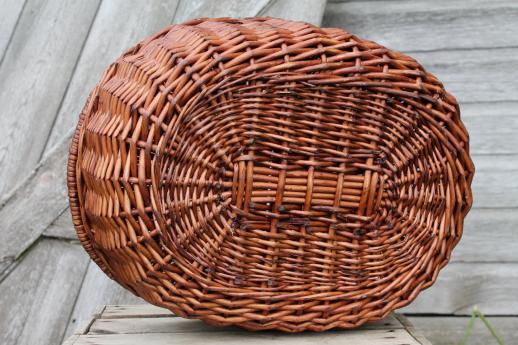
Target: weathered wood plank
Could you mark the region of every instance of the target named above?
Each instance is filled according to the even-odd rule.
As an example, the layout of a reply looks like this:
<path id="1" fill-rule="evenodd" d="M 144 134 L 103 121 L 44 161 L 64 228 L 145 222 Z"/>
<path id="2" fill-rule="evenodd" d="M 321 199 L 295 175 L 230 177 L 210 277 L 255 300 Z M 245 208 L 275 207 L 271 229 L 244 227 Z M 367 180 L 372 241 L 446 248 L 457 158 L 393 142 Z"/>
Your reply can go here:
<path id="1" fill-rule="evenodd" d="M 74 127 L 88 95 L 100 78 L 104 69 L 127 49 L 145 37 L 152 34 L 170 24 L 174 16 L 178 1 L 161 0 L 152 2 L 133 0 L 113 0 L 102 3 L 87 39 L 81 56 L 58 113 L 44 152 L 48 152 L 63 139 L 64 135 Z"/>
<path id="2" fill-rule="evenodd" d="M 69 316 L 81 284 L 82 278 L 86 269 L 88 261 L 87 256 L 79 245 L 53 240 L 42 240 L 21 261 L 16 269 L 0 283 L 0 332 L 3 345 L 20 344 L 55 344 L 60 343 L 66 326 L 66 322 Z"/>
<path id="3" fill-rule="evenodd" d="M 279 17 L 287 19 L 304 21 L 316 25 L 320 25 L 324 14 L 326 4 L 326 0 L 279 0 L 275 1 L 270 1 L 267 7 L 258 15 Z"/>
<path id="4" fill-rule="evenodd" d="M 79 345 L 93 344 L 100 345 L 135 345 L 139 344 L 154 345 L 177 344 L 199 344 L 210 339 L 210 344 L 217 345 L 225 345 L 235 343 L 254 345 L 263 344 L 267 343 L 271 345 L 288 345 L 292 344 L 303 345 L 308 345 L 317 343 L 331 345 L 337 344 L 374 345 L 399 345 L 403 344 L 412 345 L 420 345 L 406 330 L 400 329 L 394 330 L 372 330 L 368 332 L 355 330 L 350 331 L 322 332 L 324 333 L 309 332 L 298 334 L 292 334 L 273 332 L 239 332 L 239 339 L 236 339 L 236 332 L 230 332 L 204 333 L 202 338 L 196 337 L 196 333 L 165 333 L 143 334 L 126 334 L 88 335 L 80 336 L 74 344 Z"/>
<path id="5" fill-rule="evenodd" d="M 77 239 L 70 212 L 70 209 L 67 207 L 45 230 L 43 233 L 44 236 L 58 238 L 73 239 Z"/>
<path id="6" fill-rule="evenodd" d="M 0 61 L 1 61 L 16 25 L 17 22 L 24 5 L 25 1 L 19 0 L 0 0 L 0 9 L 2 9 L 2 14 L 0 22 Z"/>
<path id="7" fill-rule="evenodd" d="M 456 344 L 463 338 L 465 330 L 470 317 L 458 317 L 446 316 L 426 317 L 409 315 L 407 317 L 418 330 L 435 345 L 449 345 Z M 497 334 L 503 338 L 505 344 L 518 344 L 518 317 L 489 317 L 488 320 L 496 330 Z M 477 320 L 471 336 L 468 342 L 469 345 L 481 345 L 496 344 L 496 341 L 481 320 Z"/>
<path id="8" fill-rule="evenodd" d="M 518 155 L 486 155 L 482 156 L 473 156 L 476 169 L 472 187 L 473 189 L 474 199 L 473 208 L 514 208 L 518 207 L 518 180 L 516 177 L 518 173 Z"/>
<path id="9" fill-rule="evenodd" d="M 452 261 L 473 262 L 518 262 L 518 251 L 516 247 L 518 240 L 518 209 L 472 209 L 465 220 L 465 226 L 462 238 L 453 252 Z"/>
<path id="10" fill-rule="evenodd" d="M 129 318 L 160 317 L 172 317 L 175 315 L 167 309 L 159 307 L 146 303 L 145 304 L 133 305 L 106 305 L 106 306 L 103 312 L 100 316 L 100 318 L 107 319 L 125 318 Z"/>
<path id="11" fill-rule="evenodd" d="M 447 90 L 451 92 L 461 103 L 473 102 L 518 101 L 518 84 L 516 80 L 518 76 L 518 48 L 503 48 L 501 49 L 478 49 L 467 52 L 463 50 L 420 52 L 411 53 L 412 57 L 416 59 L 429 71 L 435 74 L 444 84 Z"/>
<path id="12" fill-rule="evenodd" d="M 236 0 L 221 0 L 217 1 L 207 0 L 196 0 L 186 1 L 184 0 L 180 2 L 174 18 L 174 23 L 181 23 L 194 18 L 209 17 L 241 17 L 254 16 L 260 13 L 268 4 L 271 0 L 244 1 Z"/>
<path id="13" fill-rule="evenodd" d="M 518 153 L 518 137 L 514 134 L 518 132 L 518 102 L 479 102 L 475 103 L 464 103 L 460 105 L 461 111 L 461 116 L 470 134 L 470 152 L 475 155 L 480 154 L 489 154 L 493 155 L 498 154 L 514 154 Z"/>
<path id="14" fill-rule="evenodd" d="M 238 17 L 265 16 L 281 17 L 287 19 L 305 21 L 319 26 L 323 18 L 326 2 L 325 0 L 260 0 L 256 1 L 222 0 L 216 2 L 211 0 L 195 0 L 193 1 L 181 1 L 175 16 L 175 23 L 180 23 L 193 18 L 204 17 Z"/>
<path id="15" fill-rule="evenodd" d="M 518 285 L 518 263 L 468 263 L 450 262 L 440 273 L 438 279 L 434 285 L 420 294 L 412 304 L 398 311 L 405 313 L 469 315 L 476 304 L 486 315 L 514 315 L 518 309 L 518 295 L 516 290 Z"/>
<path id="16" fill-rule="evenodd" d="M 412 323 L 402 314 L 395 314 L 395 315 L 397 319 L 411 335 L 413 337 L 421 344 L 424 345 L 433 345 L 417 330 L 416 330 Z"/>
<path id="17" fill-rule="evenodd" d="M 470 135 L 470 152 L 475 155 L 477 154 L 490 155 L 500 154 L 505 155 L 514 154 L 518 154 L 518 137 L 516 134 L 518 130 L 518 116 L 502 116 L 497 119 L 493 119 L 483 116 L 476 116 L 472 117 L 462 117 Z"/>
<path id="18" fill-rule="evenodd" d="M 462 49 L 518 46 L 518 38 L 515 34 L 518 30 L 518 2 L 511 0 L 496 0 L 492 1 L 478 0 L 436 0 L 431 2 L 426 0 L 410 1 L 361 1 L 338 3 L 330 2 L 326 9 L 324 20 L 325 26 L 341 27 L 364 38 L 376 41 L 393 49 L 406 51 L 415 50 Z"/>
<path id="19" fill-rule="evenodd" d="M 0 263 L 12 262 L 34 242 L 48 226 L 67 206 L 67 195 L 65 183 L 66 179 L 66 161 L 68 149 L 68 142 L 64 142 L 53 154 L 35 170 L 27 182 L 12 195 L 0 209 L 0 256 Z"/>
<path id="20" fill-rule="evenodd" d="M 46 141 L 62 96 L 65 90 L 98 7 L 98 0 L 70 2 L 58 0 L 28 0 L 19 21 L 0 68 L 0 104 L 2 104 L 2 114 L 0 121 L 0 194 L 5 193 L 17 186 L 35 167 L 41 156 L 41 149 Z"/>
<path id="21" fill-rule="evenodd" d="M 120 286 L 114 281 L 108 278 L 98 267 L 92 260 L 90 263 L 79 294 L 67 326 L 64 339 L 67 339 L 76 329 L 80 325 L 89 317 L 98 305 L 113 304 L 141 304 L 145 302 Z"/>

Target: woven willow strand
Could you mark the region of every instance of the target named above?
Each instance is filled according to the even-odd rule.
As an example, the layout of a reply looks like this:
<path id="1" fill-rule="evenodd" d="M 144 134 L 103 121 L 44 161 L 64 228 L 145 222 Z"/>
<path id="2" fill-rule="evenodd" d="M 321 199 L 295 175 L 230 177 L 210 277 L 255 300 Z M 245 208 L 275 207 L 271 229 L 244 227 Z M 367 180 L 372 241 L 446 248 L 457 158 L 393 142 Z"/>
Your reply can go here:
<path id="1" fill-rule="evenodd" d="M 127 51 L 109 67 L 91 95 L 81 115 L 70 151 L 68 181 L 72 214 L 79 239 L 101 269 L 127 289 L 151 303 L 171 310 L 178 315 L 220 325 L 236 324 L 252 330 L 275 329 L 291 332 L 356 327 L 368 321 L 379 319 L 412 301 L 420 291 L 432 285 L 462 234 L 464 218 L 472 203 L 470 187 L 474 171 L 468 148 L 468 135 L 461 121 L 457 103 L 434 76 L 426 72 L 414 59 L 338 29 L 323 29 L 304 23 L 271 18 L 228 19 L 199 19 L 167 28 Z"/>

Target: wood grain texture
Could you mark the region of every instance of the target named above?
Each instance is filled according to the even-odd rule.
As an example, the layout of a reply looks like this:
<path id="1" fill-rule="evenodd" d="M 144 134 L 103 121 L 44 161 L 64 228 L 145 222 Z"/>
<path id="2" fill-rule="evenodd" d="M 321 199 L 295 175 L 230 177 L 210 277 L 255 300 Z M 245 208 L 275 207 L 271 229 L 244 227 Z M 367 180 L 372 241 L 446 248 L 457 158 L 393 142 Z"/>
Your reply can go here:
<path id="1" fill-rule="evenodd" d="M 15 188 L 34 168 L 40 159 L 42 148 L 47 138 L 62 96 L 65 91 L 98 6 L 98 0 L 70 2 L 59 0 L 28 0 L 20 19 L 0 68 L 0 104 L 2 104 L 2 114 L 0 121 L 0 194 L 1 195 Z"/>
<path id="2" fill-rule="evenodd" d="M 17 22 L 23 8 L 25 1 L 21 0 L 0 0 L 0 8 L 2 12 L 1 16 L 0 25 L 0 61 L 2 61 L 5 51 L 9 42 L 11 38 Z"/>
<path id="3" fill-rule="evenodd" d="M 70 212 L 68 207 L 44 230 L 43 235 L 49 237 L 67 239 L 73 240 L 77 239 Z"/>
<path id="4" fill-rule="evenodd" d="M 84 48 L 61 105 L 44 152 L 49 153 L 53 147 L 61 142 L 65 134 L 75 126 L 80 112 L 83 107 L 89 93 L 100 78 L 104 69 L 127 49 L 143 38 L 156 32 L 170 24 L 174 16 L 179 1 L 160 0 L 151 2 L 134 0 L 110 0 L 102 3 L 99 10 L 85 44 Z"/>
<path id="5" fill-rule="evenodd" d="M 290 20 L 298 20 L 307 22 L 316 25 L 320 25 L 324 14 L 326 4 L 326 0 L 278 0 L 274 1 L 270 1 L 267 7 L 258 14 L 260 15 L 278 17 Z"/>
<path id="6" fill-rule="evenodd" d="M 518 173 L 518 155 L 486 155 L 482 156 L 474 156 L 473 159 L 476 167 L 476 171 L 472 186 L 474 197 L 473 208 L 514 208 L 518 207 L 518 180 L 516 177 Z"/>
<path id="7" fill-rule="evenodd" d="M 90 261 L 83 283 L 66 328 L 64 339 L 66 339 L 90 316 L 97 306 L 107 304 L 141 304 L 145 302 L 124 289 L 104 274 L 94 262 Z"/>
<path id="8" fill-rule="evenodd" d="M 310 332 L 303 333 L 296 335 L 283 333 L 261 332 L 253 332 L 239 333 L 239 339 L 233 331 L 210 333 L 203 333 L 202 339 L 194 333 L 164 333 L 142 334 L 119 334 L 97 335 L 87 335 L 81 336 L 75 341 L 74 345 L 119 345 L 123 344 L 128 345 L 147 344 L 145 345 L 186 344 L 199 344 L 210 339 L 210 345 L 246 344 L 249 345 L 257 345 L 267 343 L 271 345 L 288 345 L 292 344 L 303 345 L 311 345 L 317 343 L 329 345 L 347 344 L 364 345 L 420 345 L 415 339 L 403 329 L 397 329 L 395 330 L 373 330 L 369 331 L 367 336 L 365 331 L 352 330 L 345 332 L 324 332 L 320 333 Z"/>
<path id="9" fill-rule="evenodd" d="M 88 260 L 87 256 L 79 245 L 52 240 L 42 240 L 21 261 L 18 266 L 0 285 L 0 337 L 2 345 L 21 344 L 60 344 L 66 325 L 66 321 L 69 316 L 81 284 L 82 278 L 87 266 Z"/>
<path id="10" fill-rule="evenodd" d="M 393 49 L 407 51 L 424 51 L 444 49 L 464 49 L 518 46 L 518 2 L 511 0 L 496 0 L 492 1 L 478 0 L 442 0 L 428 1 L 424 0 L 410 1 L 361 1 L 341 2 L 340 3 L 330 2 L 326 9 L 324 20 L 325 25 L 335 27 L 342 27 L 363 37 L 377 42 Z"/>
<path id="11" fill-rule="evenodd" d="M 412 57 L 416 59 L 430 72 L 436 75 L 444 84 L 447 90 L 453 94 L 460 103 L 477 102 L 518 101 L 518 84 L 516 80 L 518 76 L 518 48 L 502 48 L 500 49 L 477 49 L 467 52 L 463 50 L 456 50 L 421 52 L 408 52 Z"/>
<path id="12" fill-rule="evenodd" d="M 36 241 L 44 230 L 61 214 L 68 204 L 65 182 L 66 178 L 66 163 L 68 148 L 68 141 L 65 141 L 43 162 L 37 167 L 26 183 L 13 194 L 0 209 L 0 256 L 0 263 L 11 262 L 17 258 L 31 245 Z"/>
<path id="13" fill-rule="evenodd" d="M 175 315 L 169 310 L 146 303 L 144 304 L 132 305 L 128 304 L 114 305 L 106 305 L 103 312 L 99 318 L 108 319 L 128 318 L 163 317 L 171 317 Z"/>
<path id="14" fill-rule="evenodd" d="M 440 273 L 438 279 L 433 286 L 421 293 L 413 303 L 398 311 L 405 313 L 470 315 L 473 307 L 478 306 L 486 315 L 514 315 L 518 309 L 518 295 L 515 290 L 518 285 L 518 263 L 488 263 L 480 262 L 468 263 L 450 262 Z"/>
<path id="15" fill-rule="evenodd" d="M 465 330 L 470 317 L 458 317 L 446 316 L 434 317 L 412 316 L 407 316 L 414 326 L 434 345 L 448 345 L 457 344 L 459 340 L 463 338 Z M 518 317 L 488 317 L 489 321 L 504 340 L 505 344 L 518 344 L 518 329 L 516 326 L 518 323 Z M 468 342 L 469 345 L 484 345 L 495 344 L 497 343 L 481 320 L 477 320 L 471 336 Z"/>
<path id="16" fill-rule="evenodd" d="M 217 1 L 207 0 L 181 0 L 174 17 L 174 23 L 181 23 L 193 18 L 210 17 L 241 17 L 254 16 L 260 13 L 268 4 L 271 0 L 244 1 L 236 0 L 221 0 Z"/>
<path id="17" fill-rule="evenodd" d="M 461 111 L 461 116 L 470 134 L 470 152 L 474 155 L 494 155 L 499 154 L 506 155 L 518 153 L 518 136 L 515 135 L 518 131 L 518 102 L 478 102 L 474 103 L 465 103 L 460 105 Z"/>
<path id="18" fill-rule="evenodd" d="M 518 251 L 516 247 L 518 240 L 518 210 L 513 208 L 508 209 L 473 209 L 468 215 L 465 221 L 465 229 L 461 240 L 453 252 L 452 261 L 473 262 L 518 262 Z"/>

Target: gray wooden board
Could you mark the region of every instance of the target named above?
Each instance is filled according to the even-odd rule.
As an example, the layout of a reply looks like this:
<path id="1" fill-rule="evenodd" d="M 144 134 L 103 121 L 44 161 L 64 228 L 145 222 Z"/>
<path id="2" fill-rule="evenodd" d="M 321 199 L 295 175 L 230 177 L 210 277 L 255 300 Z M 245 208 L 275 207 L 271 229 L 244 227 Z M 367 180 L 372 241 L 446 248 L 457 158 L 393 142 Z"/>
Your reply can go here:
<path id="1" fill-rule="evenodd" d="M 382 320 L 370 323 L 354 330 L 336 330 L 320 333 L 309 332 L 294 334 L 270 331 L 266 332 L 250 332 L 237 327 L 217 327 L 208 325 L 198 320 L 189 320 L 176 317 L 166 310 L 148 305 L 106 306 L 101 314 L 95 317 L 83 334 L 78 333 L 69 340 L 67 344 L 122 344 L 126 345 L 137 344 L 199 344 L 203 343 L 218 344 L 230 344 L 234 343 L 261 344 L 267 342 L 271 344 L 311 344 L 317 342 L 328 344 L 365 344 L 373 345 L 430 344 L 419 335 L 415 331 L 407 321 L 403 322 L 400 316 L 396 317 L 392 315 Z"/>
<path id="2" fill-rule="evenodd" d="M 39 166 L 26 183 L 13 194 L 0 209 L 0 263 L 12 262 L 28 248 L 67 206 L 67 195 L 65 183 L 66 177 L 66 161 L 68 149 L 68 142 L 65 142 Z"/>
<path id="3" fill-rule="evenodd" d="M 324 25 L 343 28 L 364 38 L 376 41 L 391 48 L 406 51 L 415 50 L 464 49 L 514 46 L 518 46 L 518 2 L 511 0 L 440 0 L 428 1 L 424 0 L 404 1 L 360 1 L 338 3 L 329 2 L 325 12 Z"/>
<path id="4" fill-rule="evenodd" d="M 506 155 L 518 153 L 518 137 L 516 134 L 518 131 L 518 102 L 478 102 L 474 103 L 460 103 L 461 117 L 466 126 L 469 131 L 470 137 L 470 153 L 477 155 L 492 155 L 501 154 Z"/>
<path id="5" fill-rule="evenodd" d="M 64 339 L 68 338 L 92 313 L 98 305 L 109 304 L 129 304 L 146 303 L 120 286 L 114 281 L 107 277 L 99 268 L 95 263 L 91 261 L 89 266 L 76 302 L 73 308 L 65 333 Z"/>
<path id="6" fill-rule="evenodd" d="M 19 0 L 0 0 L 0 8 L 2 12 L 0 16 L 0 61 L 1 61 L 11 37 L 23 7 L 25 1 Z"/>
<path id="7" fill-rule="evenodd" d="M 472 209 L 465 220 L 464 232 L 461 240 L 457 245 L 453 252 L 452 261 L 473 262 L 518 262 L 518 251 L 517 247 L 518 239 L 518 209 Z"/>
<path id="8" fill-rule="evenodd" d="M 42 147 L 46 141 L 62 96 L 65 90 L 98 7 L 98 0 L 66 2 L 59 0 L 27 0 L 27 1 L 0 67 L 0 103 L 2 107 L 2 115 L 0 121 L 0 194 L 7 192 L 17 186 L 32 170 L 40 159 Z"/>
<path id="9" fill-rule="evenodd" d="M 127 334 L 97 335 L 87 335 L 79 336 L 73 344 L 78 345 L 139 345 L 143 344 L 150 345 L 181 344 L 192 345 L 205 344 L 209 343 L 214 345 L 225 344 L 241 344 L 245 343 L 250 345 L 263 344 L 267 343 L 271 345 L 288 345 L 292 344 L 303 345 L 311 345 L 317 342 L 323 344 L 332 345 L 336 344 L 375 345 L 420 345 L 409 333 L 404 330 L 399 329 L 397 330 L 371 330 L 367 337 L 364 331 L 350 331 L 339 333 L 335 332 L 317 333 L 305 333 L 300 335 L 256 332 L 240 333 L 238 338 L 234 332 L 218 332 L 217 336 L 205 333 L 183 333 Z"/>
<path id="10" fill-rule="evenodd" d="M 156 1 L 122 0 L 112 0 L 102 2 L 85 44 L 84 48 L 61 105 L 45 149 L 46 154 L 56 145 L 62 141 L 66 133 L 74 127 L 88 95 L 95 85 L 108 65 L 129 48 L 145 37 L 150 35 L 170 24 L 174 16 L 179 1 L 160 0 Z"/>
<path id="11" fill-rule="evenodd" d="M 474 199 L 473 208 L 518 208 L 518 180 L 516 177 L 518 173 L 518 155 L 484 155 L 482 156 L 474 156 L 473 159 L 476 169 L 472 187 Z"/>
<path id="12" fill-rule="evenodd" d="M 518 48 L 485 49 L 475 49 L 468 52 L 463 50 L 454 50 L 408 53 L 418 61 L 430 72 L 436 75 L 444 84 L 445 88 L 455 96 L 460 103 L 477 102 L 518 101 L 518 95 L 518 59 Z"/>
<path id="13" fill-rule="evenodd" d="M 21 260 L 18 266 L 0 285 L 0 341 L 3 345 L 38 344 L 55 344 L 60 343 L 66 326 L 66 322 L 73 306 L 88 262 L 87 256 L 79 245 L 53 240 L 42 240 Z"/>
<path id="14" fill-rule="evenodd" d="M 174 23 L 181 23 L 191 19 L 205 17 L 240 17 L 255 16 L 265 9 L 270 2 L 279 1 L 279 0 L 270 1 L 272 0 L 243 1 L 239 0 L 221 0 L 217 1 L 209 0 L 181 0 L 174 18 Z M 292 0 L 287 1 L 291 2 Z"/>
<path id="15" fill-rule="evenodd" d="M 518 263 L 494 263 L 474 262 L 470 263 L 450 262 L 439 274 L 437 281 L 429 289 L 422 291 L 410 305 L 400 310 L 405 313 L 470 315 L 473 307 L 478 306 L 486 315 L 515 315 L 518 308 Z"/>
<path id="16" fill-rule="evenodd" d="M 72 219 L 69 207 L 67 207 L 45 230 L 43 233 L 44 236 L 57 238 L 72 239 L 76 239 L 76 233 L 72 221 Z"/>
<path id="17" fill-rule="evenodd" d="M 469 317 L 437 316 L 419 316 L 407 315 L 407 317 L 420 332 L 435 345 L 449 345 L 456 344 L 463 338 L 465 330 L 469 321 Z M 518 344 L 518 317 L 488 317 L 489 321 L 495 329 L 498 335 L 502 337 L 504 343 L 509 345 Z M 481 320 L 476 320 L 473 332 L 466 344 L 473 345 L 485 345 L 496 344 L 496 341 Z"/>

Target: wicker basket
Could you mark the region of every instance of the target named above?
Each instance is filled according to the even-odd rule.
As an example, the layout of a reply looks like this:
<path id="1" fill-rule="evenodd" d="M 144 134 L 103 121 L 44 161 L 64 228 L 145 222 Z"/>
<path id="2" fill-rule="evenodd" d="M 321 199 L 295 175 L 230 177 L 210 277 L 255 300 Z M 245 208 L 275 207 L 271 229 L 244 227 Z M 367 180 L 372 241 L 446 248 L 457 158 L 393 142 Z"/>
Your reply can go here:
<path id="1" fill-rule="evenodd" d="M 462 234 L 463 220 L 473 202 L 470 187 L 474 171 L 468 148 L 468 135 L 462 123 L 456 99 L 445 91 L 440 81 L 411 58 L 337 29 L 323 29 L 304 23 L 271 18 L 228 19 L 197 19 L 167 28 L 125 52 L 106 72 L 92 93 L 82 113 L 71 148 L 68 169 L 70 202 L 77 234 L 88 253 L 107 275 L 150 303 L 168 308 L 178 315 L 220 325 L 235 324 L 252 330 L 275 329 L 292 332 L 354 327 L 381 318 L 412 301 L 421 290 L 432 285 Z"/>

